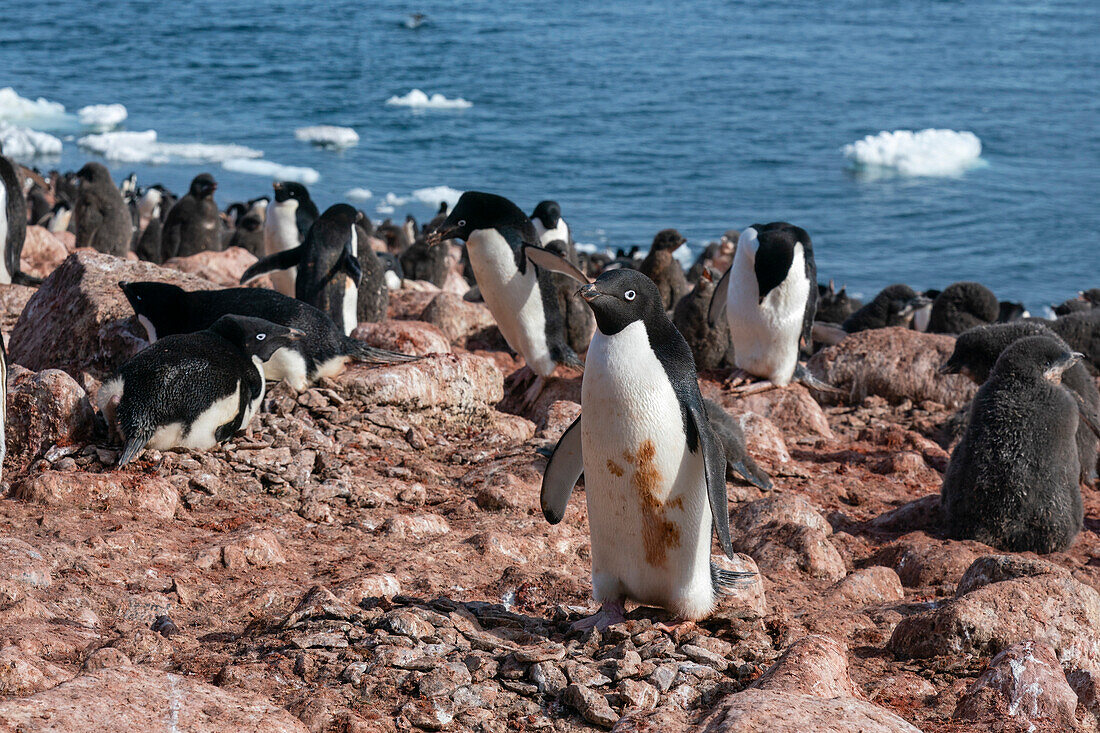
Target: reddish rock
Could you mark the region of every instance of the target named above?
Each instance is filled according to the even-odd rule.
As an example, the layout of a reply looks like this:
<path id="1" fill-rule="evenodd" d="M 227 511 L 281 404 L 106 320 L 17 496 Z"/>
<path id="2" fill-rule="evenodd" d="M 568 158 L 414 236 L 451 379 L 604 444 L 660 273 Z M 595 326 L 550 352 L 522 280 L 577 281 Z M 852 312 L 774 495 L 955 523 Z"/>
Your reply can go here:
<path id="1" fill-rule="evenodd" d="M 751 687 L 760 690 L 791 692 L 824 698 L 847 697 L 862 697 L 849 675 L 846 645 L 836 639 L 820 635 L 809 635 L 794 641 L 779 658 Z"/>
<path id="2" fill-rule="evenodd" d="M 402 287 L 398 290 L 391 290 L 389 303 L 387 311 L 387 318 L 397 320 L 422 320 L 421 315 L 424 310 L 440 291 L 432 286 L 432 290 L 425 290 Z M 408 283 L 413 281 L 404 281 Z"/>
<path id="3" fill-rule="evenodd" d="M 380 598 L 391 598 L 401 593 L 401 586 L 397 578 L 389 574 L 371 574 L 350 579 L 342 583 L 334 589 L 334 594 L 342 600 L 357 606 L 365 599 Z"/>
<path id="4" fill-rule="evenodd" d="M 902 505 L 873 519 L 870 523 L 874 528 L 890 532 L 910 532 L 919 530 L 933 531 L 944 523 L 940 506 L 940 494 L 932 494 Z"/>
<path id="5" fill-rule="evenodd" d="M 959 375 L 941 375 L 938 370 L 954 350 L 955 337 L 920 332 L 898 327 L 863 331 L 850 335 L 839 344 L 824 348 L 812 357 L 808 365 L 816 377 L 848 393 L 847 401 L 858 403 L 871 394 L 883 397 L 891 403 L 932 401 L 955 409 L 972 399 L 977 387 L 968 379 Z M 823 399 L 831 398 L 823 393 Z"/>
<path id="6" fill-rule="evenodd" d="M 169 259 L 164 263 L 164 267 L 195 276 L 223 287 L 240 287 L 240 278 L 248 268 L 257 261 L 257 257 L 244 249 L 236 246 L 220 251 L 203 251 L 187 257 Z M 268 277 L 264 276 L 248 283 L 249 287 L 272 287 Z"/>
<path id="7" fill-rule="evenodd" d="M 1003 720 L 1007 716 L 1027 724 L 1055 724 L 1065 731 L 1079 728 L 1075 713 L 1078 703 L 1077 695 L 1068 683 L 1053 649 L 1049 645 L 1032 641 L 1024 641 L 1012 645 L 999 653 L 959 701 L 954 713 L 954 718 L 992 723 Z"/>
<path id="8" fill-rule="evenodd" d="M 746 446 L 753 458 L 762 459 L 776 465 L 789 462 L 791 458 L 784 440 L 783 435 L 779 428 L 767 418 L 752 412 L 741 413 L 739 420 L 745 439 Z"/>
<path id="9" fill-rule="evenodd" d="M 781 524 L 794 524 L 817 530 L 827 534 L 832 533 L 832 527 L 810 503 L 798 494 L 784 494 L 756 500 L 741 507 L 731 516 L 731 529 L 740 532 L 747 532 L 770 525 Z"/>
<path id="10" fill-rule="evenodd" d="M 479 337 L 485 337 L 485 331 L 496 330 L 496 322 L 489 310 L 484 304 L 465 301 L 461 296 L 447 292 L 439 292 L 428 304 L 419 315 L 419 319 L 436 326 L 457 346 L 466 347 L 470 340 Z"/>
<path id="11" fill-rule="evenodd" d="M 803 572 L 813 577 L 836 581 L 844 577 L 846 573 L 845 563 L 836 548 L 828 539 L 833 529 L 805 500 L 796 495 L 785 494 L 751 502 L 740 509 L 731 517 L 731 531 L 735 550 L 749 554 L 766 573 L 782 571 Z"/>
<path id="12" fill-rule="evenodd" d="M 39 226 L 27 226 L 26 237 L 20 258 L 20 268 L 23 273 L 40 278 L 45 278 L 65 260 L 70 254 L 72 247 L 66 247 L 65 243 L 46 228 Z"/>
<path id="13" fill-rule="evenodd" d="M 352 333 L 352 337 L 363 341 L 372 346 L 415 356 L 422 356 L 434 353 L 450 353 L 452 350 L 450 342 L 444 333 L 436 327 L 425 322 L 388 320 L 377 323 L 360 323 Z"/>
<path id="14" fill-rule="evenodd" d="M 21 500 L 51 506 L 115 511 L 125 509 L 141 515 L 167 520 L 172 518 L 178 504 L 178 492 L 167 479 L 121 473 L 100 474 L 47 471 L 30 476 L 14 486 L 13 496 Z"/>
<path id="15" fill-rule="evenodd" d="M 73 675 L 58 667 L 14 646 L 8 646 L 0 650 L 0 696 L 25 696 L 51 688 L 73 677 Z"/>
<path id="16" fill-rule="evenodd" d="M 305 733 L 306 727 L 288 712 L 264 699 L 215 687 L 194 678 L 140 667 L 97 670 L 26 698 L 0 700 L 0 729 L 40 731 L 44 733 L 70 733 L 74 731 L 96 731 L 100 733 L 132 733 L 136 731 L 185 730 L 191 733 Z"/>
<path id="17" fill-rule="evenodd" d="M 0 537 L 0 596 L 0 605 L 17 601 L 25 596 L 26 591 L 47 588 L 51 585 L 51 565 L 36 548 L 18 538 L 10 537 Z"/>
<path id="18" fill-rule="evenodd" d="M 574 422 L 581 413 L 581 407 L 579 403 L 571 400 L 554 400 L 547 408 L 545 418 L 538 428 L 538 436 L 556 441 L 560 439 L 565 430 Z"/>
<path id="19" fill-rule="evenodd" d="M 13 367 L 8 386 L 8 412 L 5 426 L 8 453 L 6 463 L 12 467 L 25 466 L 53 447 L 79 445 L 90 440 L 94 432 L 94 413 L 84 389 L 65 372 L 50 368 L 36 373 Z"/>
<path id="20" fill-rule="evenodd" d="M 127 261 L 88 250 L 83 250 L 69 256 L 46 280 L 29 301 L 11 335 L 9 360 L 36 371 L 51 368 L 61 369 L 78 378 L 87 371 L 99 380 L 111 375 L 118 367 L 146 345 L 144 329 L 137 325 L 133 312 L 117 284 L 121 280 L 151 280 L 176 284 L 188 290 L 216 288 L 214 284 L 201 279 L 147 263 Z"/>
<path id="21" fill-rule="evenodd" d="M 919 729 L 884 708 L 854 697 L 840 697 L 829 699 L 795 693 L 750 689 L 727 697 L 705 718 L 696 730 L 702 733 L 802 733 L 808 731 L 857 731 L 861 733 L 920 733 Z"/>
<path id="22" fill-rule="evenodd" d="M 957 583 L 981 552 L 990 552 L 987 546 L 971 541 L 938 540 L 922 532 L 913 532 L 882 548 L 873 556 L 873 563 L 895 569 L 904 587 L 916 587 Z"/>
<path id="23" fill-rule="evenodd" d="M 807 388 L 799 384 L 793 384 L 742 397 L 721 389 L 715 383 L 705 382 L 702 386 L 704 396 L 717 402 L 734 415 L 752 412 L 767 418 L 787 434 L 796 435 L 813 435 L 828 438 L 834 437 L 826 416 Z"/>
<path id="24" fill-rule="evenodd" d="M 250 566 L 264 568 L 287 563 L 279 538 L 270 530 L 247 531 L 221 547 L 221 559 L 226 568 L 233 570 L 242 570 Z"/>
<path id="25" fill-rule="evenodd" d="M 898 574 L 890 568 L 879 566 L 874 566 L 851 573 L 831 589 L 826 598 L 828 606 L 853 606 L 858 607 L 896 602 L 904 599 L 904 591 Z"/>
<path id="26" fill-rule="evenodd" d="M 32 287 L 9 284 L 0 284 L 0 331 L 6 336 L 10 333 L 27 303 L 34 294 L 36 289 Z"/>

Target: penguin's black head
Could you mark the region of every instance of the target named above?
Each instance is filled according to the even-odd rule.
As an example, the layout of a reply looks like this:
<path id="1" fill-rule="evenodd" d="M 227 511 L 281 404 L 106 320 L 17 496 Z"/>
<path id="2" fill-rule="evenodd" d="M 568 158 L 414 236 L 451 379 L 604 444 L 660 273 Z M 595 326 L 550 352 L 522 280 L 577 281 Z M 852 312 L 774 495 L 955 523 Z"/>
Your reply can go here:
<path id="1" fill-rule="evenodd" d="M 479 230 L 496 229 L 500 231 L 517 230 L 523 234 L 523 240 L 531 242 L 536 241 L 532 225 L 524 213 L 511 201 L 499 195 L 474 191 L 466 191 L 461 197 L 446 219 L 429 238 L 429 243 L 434 245 L 444 240 L 453 238 L 467 240 L 472 233 Z"/>
<path id="2" fill-rule="evenodd" d="M 672 252 L 688 241 L 675 229 L 666 229 L 658 232 L 653 241 L 651 247 L 651 251 L 659 251 L 664 250 Z"/>
<path id="3" fill-rule="evenodd" d="M 1090 303 L 1094 307 L 1100 307 L 1100 288 L 1092 288 L 1081 292 L 1080 291 L 1079 296 Z"/>
<path id="4" fill-rule="evenodd" d="M 563 258 L 568 258 L 568 244 L 563 240 L 557 239 L 547 243 L 544 247 L 545 249 Z"/>
<path id="5" fill-rule="evenodd" d="M 76 176 L 80 181 L 90 183 L 95 183 L 103 181 L 111 181 L 110 174 L 106 167 L 99 163 L 95 162 L 88 162 L 77 172 Z"/>
<path id="6" fill-rule="evenodd" d="M 322 213 L 319 219 L 343 227 L 349 228 L 356 224 L 360 216 L 358 211 L 353 207 L 347 204 L 339 203 L 331 206 Z"/>
<path id="7" fill-rule="evenodd" d="M 1074 352 L 1060 339 L 1051 335 L 1035 335 L 1019 339 L 1009 345 L 1001 354 L 994 365 L 991 377 L 1043 379 L 1060 385 L 1063 373 L 1083 358 L 1082 354 Z"/>
<path id="8" fill-rule="evenodd" d="M 761 303 L 768 294 L 786 280 L 793 260 L 796 248 L 800 243 L 803 248 L 803 257 L 809 259 L 812 255 L 812 245 L 809 235 L 804 229 L 785 222 L 773 222 L 766 224 L 755 224 L 742 232 L 739 237 L 737 250 L 745 249 L 753 263 L 758 286 L 758 296 Z"/>
<path id="9" fill-rule="evenodd" d="M 189 190 L 190 195 L 196 198 L 203 198 L 212 195 L 217 188 L 217 184 L 213 176 L 208 173 L 201 173 L 192 180 Z"/>
<path id="10" fill-rule="evenodd" d="M 292 199 L 302 202 L 310 201 L 310 196 L 305 186 L 297 182 L 291 181 L 273 182 L 274 197 L 276 202 L 283 202 Z"/>
<path id="11" fill-rule="evenodd" d="M 604 272 L 595 282 L 582 287 L 579 292 L 594 313 L 599 330 L 605 335 L 614 335 L 635 321 L 664 316 L 660 293 L 651 279 L 636 270 L 623 268 Z"/>
<path id="12" fill-rule="evenodd" d="M 119 285 L 137 316 L 146 318 L 154 327 L 158 336 L 168 335 L 187 331 L 184 323 L 187 313 L 184 305 L 185 291 L 178 286 L 166 283 L 145 281 L 139 282 L 119 281 Z"/>
<path id="13" fill-rule="evenodd" d="M 267 361 L 278 350 L 304 338 L 304 333 L 299 330 L 276 324 L 263 319 L 236 315 L 223 315 L 208 329 L 218 334 L 242 350 L 246 355 L 258 357 L 262 361 Z"/>
<path id="14" fill-rule="evenodd" d="M 1010 323 L 1028 317 L 1028 313 L 1025 307 L 1022 303 L 1006 301 L 999 301 L 999 315 L 997 321 L 1000 323 Z"/>
<path id="15" fill-rule="evenodd" d="M 546 229 L 554 229 L 558 224 L 561 218 L 561 210 L 559 205 L 556 201 L 550 200 L 545 200 L 538 203 L 531 215 L 531 220 L 538 219 Z"/>
<path id="16" fill-rule="evenodd" d="M 963 374 L 979 385 L 986 381 L 998 358 L 1011 344 L 1022 338 L 1039 335 L 1054 336 L 1053 332 L 1041 323 L 1028 321 L 1019 321 L 1011 323 L 973 327 L 957 337 L 953 353 L 940 369 L 942 374 Z"/>
<path id="17" fill-rule="evenodd" d="M 235 224 L 243 217 L 247 210 L 245 204 L 238 202 L 234 202 L 225 209 L 225 216 L 229 219 L 230 223 Z"/>

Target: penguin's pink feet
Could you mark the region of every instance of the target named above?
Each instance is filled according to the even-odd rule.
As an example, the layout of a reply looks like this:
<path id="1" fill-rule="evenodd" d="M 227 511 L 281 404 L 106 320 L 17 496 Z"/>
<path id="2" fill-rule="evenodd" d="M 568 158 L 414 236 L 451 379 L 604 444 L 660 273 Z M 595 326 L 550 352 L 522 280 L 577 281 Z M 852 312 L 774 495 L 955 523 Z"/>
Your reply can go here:
<path id="1" fill-rule="evenodd" d="M 571 631 L 586 631 L 594 629 L 602 631 L 612 625 L 625 622 L 625 608 L 621 600 L 605 602 L 596 614 L 579 620 L 571 625 Z"/>
<path id="2" fill-rule="evenodd" d="M 655 628 L 668 634 L 677 640 L 697 628 L 696 623 L 690 620 L 683 620 L 669 624 L 662 622 L 654 623 Z"/>
<path id="3" fill-rule="evenodd" d="M 541 376 L 537 376 L 532 384 L 526 391 L 523 398 L 523 409 L 530 409 L 546 387 L 546 379 Z"/>
<path id="4" fill-rule="evenodd" d="M 725 380 L 723 386 L 730 389 L 735 388 L 752 381 L 755 377 L 741 368 L 735 368 Z"/>
<path id="5" fill-rule="evenodd" d="M 731 389 L 731 391 L 739 396 L 744 396 L 761 393 L 778 387 L 771 380 L 764 380 L 762 381 L 744 383 Z"/>

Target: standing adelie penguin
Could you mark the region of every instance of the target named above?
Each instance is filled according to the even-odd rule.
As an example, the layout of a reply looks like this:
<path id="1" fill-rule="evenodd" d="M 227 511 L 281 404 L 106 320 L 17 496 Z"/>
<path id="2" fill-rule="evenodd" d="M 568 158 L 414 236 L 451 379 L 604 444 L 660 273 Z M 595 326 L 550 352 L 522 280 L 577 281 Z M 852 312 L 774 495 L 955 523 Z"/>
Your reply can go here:
<path id="1" fill-rule="evenodd" d="M 1068 548 L 1083 525 L 1083 506 L 1078 482 L 1080 470 L 1075 436 L 1079 419 L 1077 402 L 1060 383 L 1062 374 L 1080 358 L 1056 339 L 1041 335 L 1023 338 L 1011 344 L 999 357 L 989 378 L 973 400 L 967 430 L 954 452 L 942 483 L 941 504 L 950 537 L 973 539 L 1006 551 L 1048 553 Z"/>
<path id="2" fill-rule="evenodd" d="M 549 277 L 555 288 L 558 306 L 563 318 L 563 331 L 568 344 L 576 353 L 583 353 L 587 348 L 595 327 L 595 322 L 591 309 L 576 295 L 578 284 L 574 278 L 558 272 L 552 272 Z M 546 250 L 564 259 L 568 259 L 568 244 L 562 240 L 554 240 L 544 245 Z"/>
<path id="3" fill-rule="evenodd" d="M 544 200 L 537 204 L 530 217 L 530 221 L 534 227 L 539 244 L 545 247 L 552 241 L 560 240 L 566 243 L 566 259 L 574 264 L 578 264 L 574 241 L 569 227 L 561 214 L 561 209 L 558 203 L 552 200 Z"/>
<path id="4" fill-rule="evenodd" d="M 538 247 L 534 228 L 524 213 L 510 200 L 494 194 L 470 191 L 464 193 L 444 223 L 428 240 L 433 244 L 450 237 L 466 241 L 466 249 L 481 294 L 509 346 L 524 357 L 527 366 L 537 377 L 525 397 L 527 404 L 535 399 L 558 364 L 583 368 L 574 350 L 566 343 L 562 317 L 547 266 L 558 268 L 585 283 L 588 279 L 568 262 Z"/>
<path id="5" fill-rule="evenodd" d="M 688 293 L 691 288 L 688 284 L 681 265 L 673 253 L 688 241 L 675 229 L 664 229 L 655 236 L 650 249 L 639 270 L 657 284 L 663 306 L 666 311 L 672 310 L 682 297 Z"/>
<path id="6" fill-rule="evenodd" d="M 950 285 L 935 297 L 932 305 L 928 331 L 934 333 L 958 334 L 974 327 L 996 322 L 1000 315 L 1000 304 L 996 297 L 987 287 L 975 282 L 958 282 Z"/>
<path id="7" fill-rule="evenodd" d="M 24 275 L 20 269 L 20 258 L 26 236 L 27 216 L 26 202 L 16 169 L 10 160 L 0 154 L 0 242 L 3 246 L 3 256 L 0 260 L 0 284 L 38 284 L 38 280 Z"/>
<path id="8" fill-rule="evenodd" d="M 713 323 L 724 309 L 729 324 L 736 368 L 750 375 L 768 380 L 770 384 L 754 385 L 752 390 L 791 383 L 799 366 L 800 339 L 809 347 L 817 297 L 816 269 L 810 237 L 805 230 L 784 221 L 748 227 L 740 235 L 733 262 L 716 288 L 708 319 Z"/>
<path id="9" fill-rule="evenodd" d="M 980 326 L 966 331 L 957 338 L 953 352 L 940 371 L 946 374 L 956 373 L 965 375 L 980 386 L 986 382 L 997 360 L 1007 347 L 1018 340 L 1029 336 L 1042 335 L 1061 340 L 1050 328 L 1038 321 L 1016 321 L 1011 323 Z M 1066 369 L 1062 376 L 1062 384 L 1079 396 L 1085 408 L 1095 414 L 1100 413 L 1100 393 L 1095 382 L 1081 361 Z M 1082 481 L 1089 482 L 1096 476 L 1097 456 L 1097 437 L 1082 419 L 1076 434 Z"/>
<path id="10" fill-rule="evenodd" d="M 597 329 L 590 346 L 582 386 L 582 413 L 564 433 L 546 467 L 541 492 L 542 513 L 554 525 L 562 520 L 575 482 L 584 474 L 591 546 L 593 597 L 602 604 L 601 611 L 577 626 L 602 628 L 622 620 L 625 600 L 664 607 L 686 621 L 707 617 L 723 590 L 754 578 L 754 574 L 724 572 L 710 561 L 712 525 L 724 552 L 732 558 L 725 476 L 725 456 L 709 420 L 699 389 L 690 350 L 664 311 L 655 284 L 640 272 L 624 269 L 606 272 L 580 292 L 595 314 Z"/>
<path id="11" fill-rule="evenodd" d="M 296 268 L 295 285 L 295 297 L 327 313 L 346 336 L 350 335 L 358 323 L 358 285 L 363 275 L 358 257 L 358 237 L 355 225 L 360 214 L 348 204 L 335 204 L 325 211 L 311 226 L 303 244 L 295 248 L 264 257 L 247 269 L 241 278 L 241 284 L 268 271 Z"/>
<path id="12" fill-rule="evenodd" d="M 932 303 L 930 299 L 918 294 L 906 284 L 894 284 L 883 289 L 868 303 L 860 308 L 843 321 L 842 328 L 848 333 L 891 327 L 910 327 L 916 312 Z"/>
<path id="13" fill-rule="evenodd" d="M 712 325 L 707 318 L 708 310 L 714 294 L 717 276 L 708 269 L 704 269 L 691 292 L 684 296 L 675 306 L 672 316 L 673 323 L 683 336 L 690 347 L 697 369 L 705 370 L 733 367 L 733 355 L 727 319 L 719 317 Z"/>
<path id="14" fill-rule="evenodd" d="M 268 206 L 265 217 L 264 230 L 264 255 L 271 256 L 297 247 L 302 243 L 309 228 L 319 216 L 317 208 L 311 199 L 307 189 L 302 184 L 291 181 L 273 183 L 274 202 Z M 296 292 L 295 283 L 296 269 L 292 267 L 284 271 L 272 272 L 271 278 L 276 290 L 293 298 Z"/>
<path id="15" fill-rule="evenodd" d="M 152 343 L 165 336 L 198 331 L 209 327 L 225 314 L 263 318 L 279 325 L 296 329 L 304 335 L 276 352 L 263 364 L 266 378 L 273 381 L 285 379 L 295 390 L 301 391 L 321 377 L 333 377 L 339 374 L 348 360 L 356 360 L 386 364 L 410 361 L 413 357 L 373 347 L 343 334 L 327 314 L 301 301 L 268 289 L 254 288 L 234 288 L 188 292 L 174 285 L 155 282 L 119 282 L 120 286 Z"/>
<path id="16" fill-rule="evenodd" d="M 362 223 L 369 225 L 369 221 L 361 212 L 357 212 L 360 223 L 356 223 L 356 236 L 359 243 L 358 252 L 358 259 L 362 275 L 358 286 L 357 323 L 383 321 L 387 316 L 389 301 L 389 289 L 386 276 L 386 265 L 367 243 L 369 235 Z"/>
<path id="17" fill-rule="evenodd" d="M 265 386 L 263 363 L 277 351 L 301 337 L 300 332 L 261 319 L 239 316 L 224 316 L 206 330 L 188 334 L 168 336 L 140 352 L 120 368 L 118 374 L 101 387 L 98 397 L 99 409 L 110 425 L 116 424 L 125 442 L 118 465 L 123 466 L 138 456 L 146 446 L 160 450 L 178 447 L 205 450 L 230 437 L 249 423 L 262 402 Z"/>
<path id="18" fill-rule="evenodd" d="M 76 247 L 91 247 L 100 252 L 123 258 L 130 249 L 133 232 L 132 219 L 123 197 L 114 183 L 107 168 L 97 162 L 88 162 L 76 173 L 80 181 L 73 213 L 76 220 Z"/>
<path id="19" fill-rule="evenodd" d="M 193 178 L 188 192 L 169 211 L 162 230 L 162 248 L 164 261 L 176 257 L 187 257 L 201 252 L 221 250 L 221 216 L 213 197 L 217 187 L 215 179 L 207 172 Z"/>
<path id="20" fill-rule="evenodd" d="M 264 228 L 269 200 L 266 196 L 251 200 L 247 207 L 241 206 L 243 210 L 234 223 L 234 228 L 232 234 L 227 242 L 227 246 L 241 247 L 257 257 L 264 256 Z"/>

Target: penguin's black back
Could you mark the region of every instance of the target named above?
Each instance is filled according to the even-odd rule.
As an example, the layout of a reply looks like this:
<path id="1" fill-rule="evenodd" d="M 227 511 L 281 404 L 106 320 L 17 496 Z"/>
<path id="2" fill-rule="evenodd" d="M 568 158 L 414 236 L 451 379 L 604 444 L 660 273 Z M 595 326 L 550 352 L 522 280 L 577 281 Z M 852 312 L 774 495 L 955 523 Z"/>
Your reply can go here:
<path id="1" fill-rule="evenodd" d="M 977 540 L 1003 550 L 1045 553 L 1066 549 L 1081 528 L 1083 516 L 1082 501 L 1078 484 L 1079 460 L 1075 437 L 1078 421 L 1078 407 L 1068 391 L 1042 377 L 1044 364 L 1069 353 L 1064 344 L 1046 336 L 1031 336 L 1012 343 L 1000 356 L 990 376 L 973 401 L 966 433 L 954 452 L 943 482 L 941 502 L 950 536 Z"/>
<path id="2" fill-rule="evenodd" d="M 347 282 L 346 263 L 342 264 L 352 236 L 357 213 L 353 208 L 345 204 L 336 204 L 328 209 L 311 226 L 302 245 L 295 284 L 297 298 L 327 313 L 340 326 L 343 320 L 343 297 Z M 362 246 L 368 246 L 365 241 Z"/>
<path id="3" fill-rule="evenodd" d="M 1000 304 L 995 295 L 987 287 L 975 282 L 958 282 L 950 285 L 934 298 L 931 312 L 928 330 L 933 333 L 959 334 L 973 327 L 996 322 L 1000 314 Z"/>
<path id="4" fill-rule="evenodd" d="M 806 230 L 786 222 L 774 222 L 761 225 L 753 224 L 757 232 L 758 248 L 754 266 L 758 287 L 758 292 L 761 299 L 788 277 L 793 260 L 796 245 L 801 243 L 803 247 L 804 275 L 809 281 L 810 285 L 803 315 L 803 326 L 801 338 L 807 348 L 812 348 L 812 324 L 815 316 L 818 296 L 816 267 L 811 238 Z"/>
<path id="5" fill-rule="evenodd" d="M 6 201 L 5 212 L 7 223 L 7 232 L 6 241 L 0 243 L 4 250 L 4 259 L 7 271 L 12 277 L 20 272 L 20 258 L 26 235 L 27 216 L 26 201 L 13 162 L 0 154 L 0 184 L 6 188 Z"/>
<path id="6" fill-rule="evenodd" d="M 917 297 L 917 293 L 906 284 L 895 284 L 885 288 L 877 294 L 875 298 L 843 321 L 842 328 L 849 333 L 854 333 L 865 330 L 877 329 L 892 326 L 903 326 L 908 324 L 899 314 L 899 304 L 903 304 Z"/>

